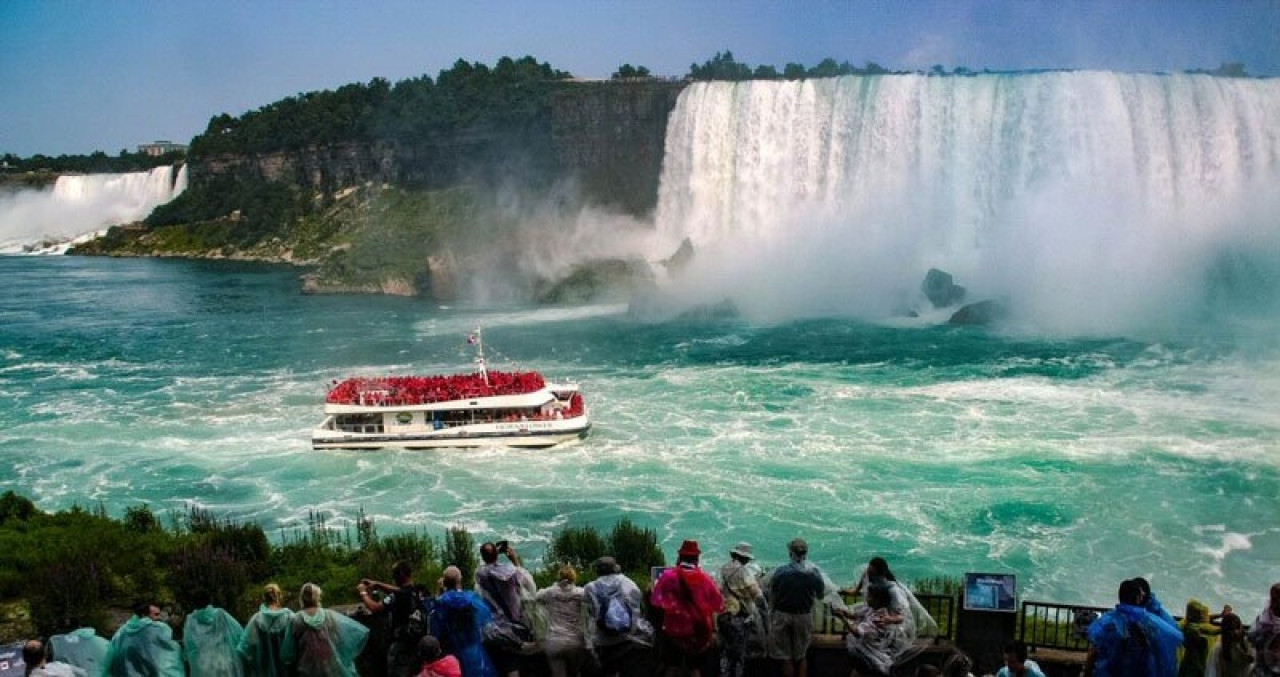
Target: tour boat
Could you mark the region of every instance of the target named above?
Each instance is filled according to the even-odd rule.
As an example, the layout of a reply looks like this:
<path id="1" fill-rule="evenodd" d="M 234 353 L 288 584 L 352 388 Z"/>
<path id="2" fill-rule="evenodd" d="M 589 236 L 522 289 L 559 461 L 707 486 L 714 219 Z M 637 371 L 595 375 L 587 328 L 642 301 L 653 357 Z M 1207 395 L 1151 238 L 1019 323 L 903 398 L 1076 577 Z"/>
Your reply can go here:
<path id="1" fill-rule="evenodd" d="M 313 449 L 370 449 L 390 447 L 416 449 L 447 447 L 504 446 L 541 449 L 584 437 L 590 429 L 590 417 L 577 383 L 549 383 L 536 371 L 494 371 L 486 368 L 481 332 L 477 329 L 467 340 L 476 347 L 478 370 L 473 373 L 429 376 L 355 377 L 335 383 L 326 396 L 324 421 L 312 431 Z"/>

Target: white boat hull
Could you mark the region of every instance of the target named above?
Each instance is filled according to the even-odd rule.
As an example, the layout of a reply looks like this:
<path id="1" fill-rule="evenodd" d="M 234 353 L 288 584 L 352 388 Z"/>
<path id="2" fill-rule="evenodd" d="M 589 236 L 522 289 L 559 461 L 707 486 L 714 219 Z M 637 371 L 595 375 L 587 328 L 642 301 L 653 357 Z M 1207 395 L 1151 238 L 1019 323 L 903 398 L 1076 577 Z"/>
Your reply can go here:
<path id="1" fill-rule="evenodd" d="M 456 426 L 442 429 L 399 433 L 376 432 L 364 433 L 331 429 L 329 419 L 313 430 L 312 445 L 314 449 L 373 449 L 392 448 L 419 449 L 500 446 L 519 448 L 547 448 L 585 437 L 590 428 L 590 421 L 585 415 L 571 419 L 540 421 L 489 423 Z"/>

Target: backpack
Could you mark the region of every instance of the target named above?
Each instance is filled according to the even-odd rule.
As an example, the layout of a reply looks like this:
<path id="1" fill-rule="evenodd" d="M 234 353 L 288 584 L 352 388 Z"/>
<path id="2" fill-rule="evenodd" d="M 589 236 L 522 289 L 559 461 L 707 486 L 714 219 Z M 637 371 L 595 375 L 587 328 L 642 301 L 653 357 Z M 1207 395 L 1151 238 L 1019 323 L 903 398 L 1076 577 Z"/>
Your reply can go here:
<path id="1" fill-rule="evenodd" d="M 601 633 L 607 636 L 618 636 L 629 632 L 632 626 L 632 613 L 620 594 L 616 592 L 602 600 L 598 599 L 597 604 L 598 609 L 596 621 L 597 627 Z"/>
<path id="2" fill-rule="evenodd" d="M 413 601 L 412 611 L 408 617 L 404 632 L 406 638 L 415 642 L 419 640 L 430 632 L 430 618 L 434 609 L 435 601 L 434 597 L 427 592 L 418 588 L 414 588 L 412 597 Z"/>

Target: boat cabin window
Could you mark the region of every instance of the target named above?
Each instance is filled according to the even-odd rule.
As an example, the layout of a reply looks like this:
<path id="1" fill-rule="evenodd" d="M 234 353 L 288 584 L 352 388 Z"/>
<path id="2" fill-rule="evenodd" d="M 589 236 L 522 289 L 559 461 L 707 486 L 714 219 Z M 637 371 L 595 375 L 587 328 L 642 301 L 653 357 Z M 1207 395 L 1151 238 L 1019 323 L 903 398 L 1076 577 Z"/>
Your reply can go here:
<path id="1" fill-rule="evenodd" d="M 339 414 L 335 420 L 335 428 L 343 432 L 364 433 L 384 433 L 383 415 L 379 413 L 360 413 L 358 414 Z"/>

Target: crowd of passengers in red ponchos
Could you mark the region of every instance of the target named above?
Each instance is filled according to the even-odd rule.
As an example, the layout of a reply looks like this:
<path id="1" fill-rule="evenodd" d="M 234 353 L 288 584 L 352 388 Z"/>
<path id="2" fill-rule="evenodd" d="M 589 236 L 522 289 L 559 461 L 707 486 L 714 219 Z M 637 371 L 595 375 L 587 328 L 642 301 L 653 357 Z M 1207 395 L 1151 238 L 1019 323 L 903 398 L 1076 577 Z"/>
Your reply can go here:
<path id="1" fill-rule="evenodd" d="M 479 373 L 446 376 L 351 378 L 336 384 L 328 393 L 325 401 L 332 404 L 373 405 L 414 405 L 472 398 L 530 393 L 546 387 L 544 378 L 538 372 L 508 372 L 488 371 L 488 381 Z"/>

